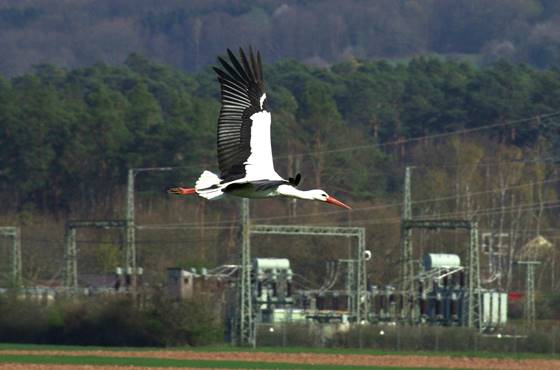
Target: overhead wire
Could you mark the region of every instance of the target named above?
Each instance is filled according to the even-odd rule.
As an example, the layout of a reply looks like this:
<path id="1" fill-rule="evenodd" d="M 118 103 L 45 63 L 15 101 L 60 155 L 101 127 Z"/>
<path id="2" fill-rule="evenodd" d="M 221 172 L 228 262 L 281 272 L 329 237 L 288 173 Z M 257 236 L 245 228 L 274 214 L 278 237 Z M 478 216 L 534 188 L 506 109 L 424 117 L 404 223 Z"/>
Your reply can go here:
<path id="1" fill-rule="evenodd" d="M 447 200 L 454 200 L 459 198 L 463 198 L 487 194 L 495 193 L 499 191 L 517 189 L 532 186 L 545 184 L 559 182 L 560 178 L 551 179 L 495 188 L 488 190 L 470 193 L 424 199 L 414 200 L 411 203 L 416 204 L 434 203 Z M 170 229 L 191 228 L 195 229 L 200 227 L 207 228 L 228 228 L 235 224 L 239 223 L 241 219 L 232 219 L 234 220 L 220 221 L 200 224 L 196 223 L 170 224 L 164 224 L 142 225 L 142 228 L 155 228 Z M 348 213 L 346 210 L 337 211 L 316 212 L 293 215 L 280 216 L 258 217 L 251 218 L 251 221 L 264 221 L 284 219 L 305 218 L 313 216 L 321 216 Z M 352 208 L 352 212 L 367 211 L 399 207 L 403 206 L 403 202 L 396 202 L 394 203 Z M 213 225 L 231 225 L 219 227 Z"/>
<path id="2" fill-rule="evenodd" d="M 459 211 L 440 213 L 436 215 L 424 215 L 421 217 L 415 217 L 415 220 L 437 220 L 451 217 L 466 216 L 470 215 L 475 216 L 484 216 L 496 214 L 499 214 L 505 211 L 517 210 L 521 209 L 522 212 L 531 211 L 539 207 L 543 206 L 544 209 L 556 208 L 560 205 L 560 201 L 556 201 L 542 204 L 540 202 L 521 204 L 514 206 L 504 207 L 486 208 L 477 210 Z M 396 224 L 400 223 L 401 219 L 400 217 L 389 217 L 391 218 L 371 219 L 366 219 L 352 220 L 353 223 L 382 224 Z"/>
<path id="3" fill-rule="evenodd" d="M 418 136 L 406 139 L 400 139 L 377 143 L 350 146 L 332 149 L 309 152 L 283 154 L 273 157 L 276 159 L 280 159 L 311 156 L 319 154 L 323 154 L 343 152 L 361 150 L 387 146 L 398 145 L 450 136 L 482 131 L 497 128 L 501 128 L 524 122 L 528 122 L 537 119 L 542 119 L 560 116 L 560 110 L 545 114 L 534 114 L 530 116 L 518 119 L 506 121 L 469 128 L 450 131 L 442 133 Z M 200 164 L 195 165 L 179 166 L 169 166 L 166 168 L 175 169 L 181 169 L 200 168 Z"/>
<path id="4" fill-rule="evenodd" d="M 537 119 L 548 119 L 560 115 L 560 111 L 556 111 L 547 114 L 535 115 L 528 117 L 496 123 L 470 128 L 457 130 L 441 133 L 391 141 L 364 145 L 339 148 L 321 151 L 291 154 L 292 157 L 301 157 L 311 155 L 342 152 L 394 145 L 398 145 L 456 135 L 482 131 L 494 128 L 501 128 L 515 124 L 531 121 Z M 163 224 L 139 225 L 137 229 L 186 229 L 190 228 L 197 229 L 229 229 L 233 225 L 239 223 L 240 219 L 206 223 Z M 310 213 L 288 216 L 279 216 L 259 217 L 251 218 L 252 221 L 291 219 L 307 217 L 318 215 L 325 216 L 346 213 L 348 211 L 326 211 L 328 212 Z M 489 190 L 467 194 L 464 194 L 413 201 L 414 205 L 429 202 L 435 202 L 455 199 L 483 194 L 493 193 L 498 190 Z M 507 163 L 528 163 L 557 160 L 556 156 L 547 158 L 504 161 L 498 161 L 489 163 L 467 164 L 463 166 L 486 166 Z M 378 209 L 384 209 L 402 206 L 403 202 L 394 202 L 396 203 L 363 207 L 354 208 L 353 212 L 364 211 Z M 505 190 L 545 183 L 559 181 L 557 179 L 543 181 L 505 187 L 501 187 L 499 190 Z M 459 167 L 464 165 L 443 164 L 441 165 L 417 165 L 413 167 Z M 194 168 L 194 166 L 187 166 L 169 167 L 175 169 Z M 282 155 L 275 158 L 286 158 L 290 155 Z"/>
<path id="5" fill-rule="evenodd" d="M 276 158 L 298 157 L 315 155 L 319 154 L 334 153 L 368 149 L 392 145 L 400 145 L 408 143 L 445 137 L 462 134 L 482 131 L 494 128 L 504 127 L 519 123 L 527 122 L 534 120 L 538 117 L 540 119 L 554 117 L 560 115 L 560 110 L 546 114 L 536 115 L 519 119 L 506 121 L 470 128 L 457 130 L 441 133 L 421 136 L 405 139 L 394 140 L 385 142 L 339 148 L 313 152 L 309 152 L 277 156 Z"/>

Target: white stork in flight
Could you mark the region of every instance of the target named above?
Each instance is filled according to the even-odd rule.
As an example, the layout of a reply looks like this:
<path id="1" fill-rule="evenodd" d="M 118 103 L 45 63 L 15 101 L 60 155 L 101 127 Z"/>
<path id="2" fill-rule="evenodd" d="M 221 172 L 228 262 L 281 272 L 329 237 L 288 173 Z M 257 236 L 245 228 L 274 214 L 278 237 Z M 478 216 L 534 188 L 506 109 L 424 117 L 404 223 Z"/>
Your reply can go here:
<path id="1" fill-rule="evenodd" d="M 283 179 L 274 169 L 270 135 L 271 117 L 267 107 L 267 96 L 265 92 L 261 60 L 259 52 L 255 55 L 250 47 L 248 58 L 241 48 L 239 52 L 240 62 L 228 48 L 229 62 L 220 57 L 218 59 L 223 69 L 214 67 L 221 89 L 221 109 L 218 122 L 217 143 L 218 160 L 221 176 L 206 170 L 202 173 L 193 188 L 174 187 L 167 191 L 172 194 L 185 195 L 197 194 L 204 198 L 212 200 L 228 195 L 250 198 L 263 198 L 279 196 L 326 202 L 338 206 L 349 209 L 350 207 L 319 189 L 303 191 L 296 188 L 301 178 L 300 174 L 288 180 Z"/>

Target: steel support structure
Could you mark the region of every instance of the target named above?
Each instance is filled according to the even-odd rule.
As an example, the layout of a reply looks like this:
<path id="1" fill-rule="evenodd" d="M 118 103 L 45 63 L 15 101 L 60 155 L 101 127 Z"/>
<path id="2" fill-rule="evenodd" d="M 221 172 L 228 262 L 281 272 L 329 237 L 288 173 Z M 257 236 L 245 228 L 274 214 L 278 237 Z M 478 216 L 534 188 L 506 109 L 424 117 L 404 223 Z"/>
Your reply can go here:
<path id="1" fill-rule="evenodd" d="M 479 250 L 478 227 L 477 222 L 466 220 L 432 220 L 426 219 L 424 220 L 403 220 L 401 225 L 402 229 L 406 231 L 414 229 L 426 229 L 430 230 L 449 229 L 453 230 L 460 229 L 466 230 L 469 234 L 469 246 L 466 267 L 468 276 L 467 283 L 467 291 L 463 307 L 463 320 L 464 325 L 472 328 L 482 329 L 480 317 L 481 301 L 480 268 Z M 405 233 L 403 238 L 410 238 L 409 234 Z"/>
<path id="2" fill-rule="evenodd" d="M 125 219 L 126 223 L 125 228 L 126 237 L 125 242 L 125 263 L 123 267 L 126 269 L 130 268 L 132 272 L 131 281 L 133 286 L 136 287 L 136 259 L 135 236 L 135 214 L 134 191 L 135 174 L 137 173 L 136 169 L 129 169 L 128 172 L 127 191 L 126 202 L 126 215 Z"/>
<path id="3" fill-rule="evenodd" d="M 65 236 L 64 240 L 65 244 L 64 261 L 64 286 L 70 290 L 76 290 L 78 286 L 77 249 L 76 246 L 76 229 L 83 228 L 99 228 L 108 229 L 115 228 L 123 230 L 126 234 L 127 220 L 73 220 L 67 222 L 65 226 Z"/>
<path id="4" fill-rule="evenodd" d="M 175 170 L 178 167 L 150 167 L 148 168 L 129 168 L 128 172 L 127 181 L 126 203 L 125 218 L 126 225 L 125 226 L 125 260 L 124 267 L 131 272 L 131 284 L 134 289 L 137 283 L 137 276 L 138 272 L 136 251 L 135 234 L 136 230 L 135 225 L 135 198 L 134 194 L 135 190 L 135 178 L 138 173 L 145 172 L 161 172 Z"/>
<path id="5" fill-rule="evenodd" d="M 0 236 L 10 238 L 12 242 L 10 250 L 10 269 L 9 278 L 11 287 L 16 288 L 21 287 L 22 283 L 22 268 L 21 245 L 21 233 L 19 227 L 8 226 L 6 227 L 0 227 Z"/>
<path id="6" fill-rule="evenodd" d="M 407 166 L 405 170 L 404 197 L 404 203 L 402 215 L 401 232 L 401 250 L 400 273 L 399 279 L 400 283 L 400 290 L 411 300 L 403 302 L 403 309 L 401 316 L 413 322 L 416 320 L 415 300 L 414 289 L 414 278 L 415 274 L 414 267 L 412 240 L 412 229 L 404 227 L 405 221 L 412 220 L 411 180 L 411 167 Z"/>
<path id="7" fill-rule="evenodd" d="M 535 326 L 536 313 L 535 302 L 535 267 L 542 263 L 538 261 L 518 261 L 517 263 L 522 265 L 526 265 L 526 282 L 525 309 L 525 314 L 526 326 L 528 330 L 534 330 Z"/>
<path id="8" fill-rule="evenodd" d="M 250 225 L 250 235 L 259 234 L 294 235 L 327 236 L 356 237 L 358 241 L 358 245 L 355 257 L 356 263 L 356 269 L 354 273 L 355 281 L 353 285 L 355 287 L 354 296 L 355 305 L 351 314 L 355 321 L 360 323 L 368 320 L 368 300 L 366 274 L 366 267 L 364 255 L 365 253 L 365 228 L 361 227 L 339 227 L 317 226 L 281 225 L 262 225 Z"/>
<path id="9" fill-rule="evenodd" d="M 356 298 L 353 293 L 356 291 L 356 284 L 355 267 L 358 261 L 354 259 L 339 259 L 339 262 L 346 264 L 346 284 L 347 302 L 348 312 L 355 312 L 355 300 Z"/>
<path id="10" fill-rule="evenodd" d="M 401 227 L 401 240 L 400 283 L 401 291 L 409 298 L 403 305 L 402 318 L 412 324 L 417 322 L 418 314 L 414 284 L 414 275 L 415 277 L 412 241 L 412 229 L 427 229 L 431 230 L 444 229 L 463 229 L 469 233 L 469 248 L 467 256 L 467 263 L 468 285 L 463 307 L 463 322 L 465 326 L 482 329 L 480 317 L 481 299 L 478 223 L 468 220 L 444 220 L 438 219 L 432 220 L 428 219 L 414 220 L 412 216 L 411 177 L 411 167 L 406 167 L 405 171 L 404 194 L 404 200 Z"/>
<path id="11" fill-rule="evenodd" d="M 252 308 L 251 271 L 250 229 L 250 204 L 249 199 L 243 198 L 241 206 L 241 229 L 242 237 L 240 274 L 238 288 L 238 312 L 234 326 L 237 329 L 237 333 L 233 333 L 233 341 L 239 345 L 254 345 L 256 337 L 253 307 Z"/>

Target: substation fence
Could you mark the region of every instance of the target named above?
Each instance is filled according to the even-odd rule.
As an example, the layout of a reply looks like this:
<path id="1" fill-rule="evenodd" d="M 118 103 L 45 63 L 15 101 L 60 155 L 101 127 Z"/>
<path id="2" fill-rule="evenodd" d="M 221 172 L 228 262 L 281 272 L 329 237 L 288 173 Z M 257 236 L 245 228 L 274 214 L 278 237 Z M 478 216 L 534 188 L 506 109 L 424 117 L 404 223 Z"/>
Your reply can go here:
<path id="1" fill-rule="evenodd" d="M 255 347 L 292 347 L 296 346 L 322 348 L 359 348 L 395 351 L 476 352 L 509 353 L 538 353 L 555 355 L 560 353 L 560 326 L 547 327 L 534 331 L 527 331 L 522 327 L 512 327 L 499 333 L 488 335 L 481 334 L 474 328 L 459 327 L 384 325 L 362 325 L 358 324 L 336 325 L 310 323 L 285 323 L 266 324 L 260 323 L 256 325 Z"/>

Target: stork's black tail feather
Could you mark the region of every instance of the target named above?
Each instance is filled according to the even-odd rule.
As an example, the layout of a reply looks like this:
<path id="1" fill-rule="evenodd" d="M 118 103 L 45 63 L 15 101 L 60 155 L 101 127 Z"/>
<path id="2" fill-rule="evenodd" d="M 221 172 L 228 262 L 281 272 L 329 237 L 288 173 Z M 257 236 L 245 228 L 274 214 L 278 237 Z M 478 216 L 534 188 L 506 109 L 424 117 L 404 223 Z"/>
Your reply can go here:
<path id="1" fill-rule="evenodd" d="M 295 177 L 295 178 L 290 177 L 288 182 L 294 186 L 298 186 L 301 180 L 301 174 L 298 173 Z"/>

